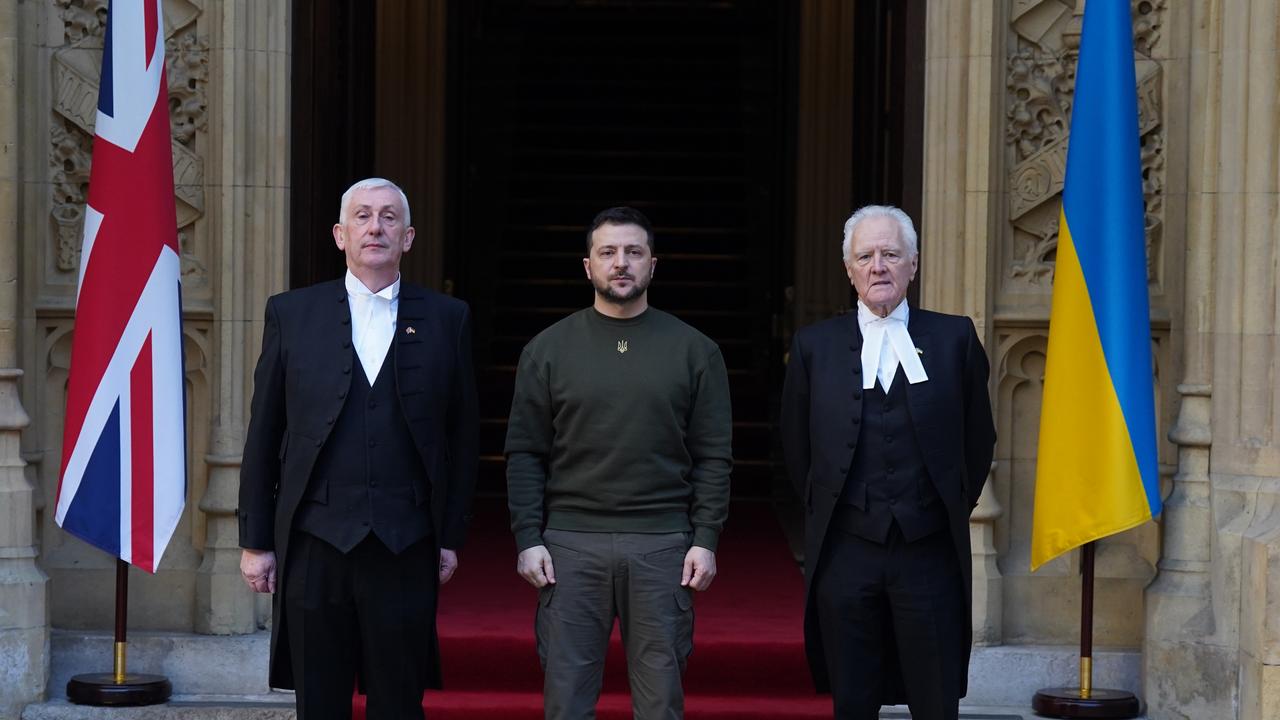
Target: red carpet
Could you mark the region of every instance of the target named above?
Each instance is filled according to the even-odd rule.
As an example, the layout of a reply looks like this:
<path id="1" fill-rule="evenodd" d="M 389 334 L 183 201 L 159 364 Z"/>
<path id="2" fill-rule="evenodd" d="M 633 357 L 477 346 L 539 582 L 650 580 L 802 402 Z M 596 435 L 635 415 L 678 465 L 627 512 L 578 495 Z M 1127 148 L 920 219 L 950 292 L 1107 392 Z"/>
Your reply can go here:
<path id="1" fill-rule="evenodd" d="M 718 575 L 710 590 L 696 596 L 695 647 L 685 674 L 686 716 L 692 719 L 791 719 L 831 717 L 830 698 L 814 695 L 803 653 L 801 620 L 803 581 L 771 509 L 766 504 L 735 503 L 717 555 Z M 534 645 L 533 622 L 536 592 L 515 574 L 515 551 L 503 505 L 480 503 L 456 577 L 441 592 L 439 625 L 445 690 L 428 692 L 423 702 L 430 720 L 534 720 L 542 718 L 541 688 L 542 675 Z M 600 720 L 631 718 L 624 656 L 615 626 L 598 713 Z M 364 697 L 355 696 L 355 718 L 364 719 Z"/>

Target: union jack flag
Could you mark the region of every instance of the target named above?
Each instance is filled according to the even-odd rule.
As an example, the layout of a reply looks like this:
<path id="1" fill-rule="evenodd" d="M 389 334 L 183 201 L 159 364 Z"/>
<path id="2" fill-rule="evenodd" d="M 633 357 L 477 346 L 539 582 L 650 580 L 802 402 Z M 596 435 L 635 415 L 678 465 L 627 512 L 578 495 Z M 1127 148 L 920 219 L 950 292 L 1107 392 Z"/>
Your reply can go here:
<path id="1" fill-rule="evenodd" d="M 161 0 L 130 0 L 109 3 L 76 304 L 56 520 L 63 529 L 140 568 L 153 572 L 181 516 L 186 496 L 186 464 L 179 249 L 177 238 Z"/>

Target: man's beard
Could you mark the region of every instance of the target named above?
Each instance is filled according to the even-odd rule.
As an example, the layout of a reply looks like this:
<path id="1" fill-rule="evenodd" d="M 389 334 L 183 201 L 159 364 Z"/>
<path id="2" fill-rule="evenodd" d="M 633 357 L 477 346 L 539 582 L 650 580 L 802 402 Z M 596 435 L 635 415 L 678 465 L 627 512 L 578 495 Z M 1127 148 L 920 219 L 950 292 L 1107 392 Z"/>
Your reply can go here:
<path id="1" fill-rule="evenodd" d="M 610 285 L 611 281 L 620 278 L 614 277 L 609 278 L 603 283 L 593 282 L 596 293 L 608 301 L 617 304 L 624 304 L 632 301 L 641 296 L 648 288 L 651 278 L 637 278 L 633 276 L 626 276 L 633 281 L 631 287 L 624 292 L 618 292 Z"/>

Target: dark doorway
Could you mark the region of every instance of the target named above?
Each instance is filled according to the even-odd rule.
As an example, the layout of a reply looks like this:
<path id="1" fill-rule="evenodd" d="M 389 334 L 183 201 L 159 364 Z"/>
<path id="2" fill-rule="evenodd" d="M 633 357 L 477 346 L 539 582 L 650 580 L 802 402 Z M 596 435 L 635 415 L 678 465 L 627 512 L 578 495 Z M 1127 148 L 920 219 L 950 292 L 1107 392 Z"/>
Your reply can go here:
<path id="1" fill-rule="evenodd" d="M 650 291 L 650 302 L 697 327 L 719 343 L 730 371 L 735 421 L 735 494 L 760 494 L 769 488 L 769 392 L 781 363 L 772 333 L 783 277 L 784 197 L 787 186 L 783 69 L 788 4 L 761 2 L 553 3 L 537 0 L 495 0 L 461 3 L 455 141 L 457 151 L 455 275 L 457 293 L 473 304 L 482 393 L 482 441 L 488 488 L 501 488 L 501 453 L 516 361 L 524 344 L 541 329 L 592 302 L 592 291 L 582 272 L 586 226 L 598 210 L 625 204 L 642 210 L 655 222 L 658 271 Z"/>
<path id="2" fill-rule="evenodd" d="M 835 261 L 839 213 L 868 202 L 892 202 L 920 218 L 924 0 L 293 0 L 292 235 L 289 284 L 297 287 L 340 276 L 343 262 L 329 235 L 340 193 L 356 178 L 382 174 L 402 183 L 411 198 L 420 237 L 404 269 L 406 278 L 458 296 L 472 305 L 483 412 L 481 493 L 504 494 L 501 453 L 516 361 L 521 347 L 538 331 L 593 300 L 581 268 L 587 223 L 600 208 L 624 204 L 642 209 L 656 223 L 659 266 L 650 301 L 704 331 L 721 345 L 730 370 L 734 405 L 735 496 L 769 496 L 780 483 L 773 423 L 792 311 L 785 299 L 800 254 L 824 268 Z M 815 120 L 797 111 L 801 83 L 831 99 L 832 117 L 816 121 L 848 132 L 823 155 L 820 191 L 835 211 L 811 232 L 798 232 L 796 176 L 808 161 L 796 152 L 797 137 Z M 844 51 L 819 57 L 815 76 L 800 77 L 801 7 L 841 19 L 839 33 L 819 28 Z M 425 205 L 436 229 L 426 233 L 420 211 Z M 837 297 L 826 312 L 849 304 Z"/>
<path id="3" fill-rule="evenodd" d="M 374 17 L 362 0 L 332 0 L 317 2 L 297 0 L 293 3 L 293 42 L 290 152 L 291 156 L 291 239 L 289 265 L 291 287 L 297 288 L 342 276 L 345 260 L 334 244 L 330 230 L 337 220 L 340 195 L 355 181 L 373 174 L 374 117 L 358 102 L 353 102 L 358 90 L 374 72 L 374 58 L 366 51 L 375 32 Z"/>
<path id="4" fill-rule="evenodd" d="M 869 204 L 890 204 L 900 207 L 919 224 L 922 216 L 922 183 L 924 100 L 924 0 L 857 0 L 854 12 L 855 37 L 853 59 L 853 83 L 855 103 L 863 107 L 855 109 L 853 127 L 853 207 Z M 919 284 L 912 284 L 910 302 L 918 302 Z"/>

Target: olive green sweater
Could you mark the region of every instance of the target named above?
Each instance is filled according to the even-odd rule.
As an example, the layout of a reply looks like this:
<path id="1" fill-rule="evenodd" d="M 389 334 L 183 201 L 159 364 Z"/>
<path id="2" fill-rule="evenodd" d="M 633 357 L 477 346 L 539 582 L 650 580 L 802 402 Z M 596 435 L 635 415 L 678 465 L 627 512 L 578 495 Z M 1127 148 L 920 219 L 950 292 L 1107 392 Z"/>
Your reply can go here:
<path id="1" fill-rule="evenodd" d="M 731 413 L 727 374 L 719 348 L 713 341 L 668 313 L 650 308 L 635 318 L 615 320 L 589 307 L 550 326 L 526 345 L 519 362 L 506 442 L 508 493 L 512 527 L 519 551 L 542 543 L 542 529 L 611 532 L 667 532 L 692 530 L 694 544 L 714 551 L 727 515 L 731 464 Z"/>

